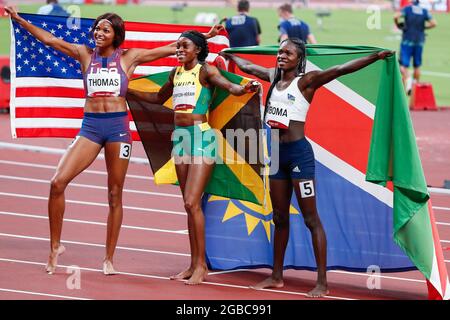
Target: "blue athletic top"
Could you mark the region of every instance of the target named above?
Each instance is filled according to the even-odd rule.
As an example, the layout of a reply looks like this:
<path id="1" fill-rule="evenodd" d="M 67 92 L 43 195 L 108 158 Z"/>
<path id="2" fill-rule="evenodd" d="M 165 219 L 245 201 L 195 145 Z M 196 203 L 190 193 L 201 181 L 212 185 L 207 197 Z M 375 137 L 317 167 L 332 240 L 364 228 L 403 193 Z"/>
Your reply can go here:
<path id="1" fill-rule="evenodd" d="M 401 13 L 405 20 L 405 26 L 403 32 L 402 43 L 415 43 L 413 44 L 422 43 L 425 41 L 425 22 L 431 20 L 432 17 L 428 10 L 417 5 L 410 5 L 403 8 Z"/>
<path id="2" fill-rule="evenodd" d="M 279 30 L 281 35 L 286 34 L 290 38 L 294 38 L 292 37 L 298 38 L 302 40 L 306 43 L 307 43 L 307 38 L 310 33 L 310 30 L 308 24 L 296 18 L 290 18 L 290 19 L 282 21 L 279 26 Z"/>
<path id="3" fill-rule="evenodd" d="M 258 21 L 256 18 L 248 16 L 242 13 L 227 19 L 225 27 L 229 35 L 230 47 L 235 47 L 252 46 L 257 45 L 257 37 L 261 32 L 260 26 Z"/>

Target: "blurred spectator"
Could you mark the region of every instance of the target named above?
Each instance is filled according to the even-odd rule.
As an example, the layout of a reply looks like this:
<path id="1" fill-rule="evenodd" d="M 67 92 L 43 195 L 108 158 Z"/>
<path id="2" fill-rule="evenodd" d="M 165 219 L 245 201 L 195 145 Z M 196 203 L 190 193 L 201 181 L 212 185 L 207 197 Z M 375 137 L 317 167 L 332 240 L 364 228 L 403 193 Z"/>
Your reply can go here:
<path id="1" fill-rule="evenodd" d="M 249 1 L 245 0 L 240 0 L 237 6 L 238 14 L 226 20 L 225 27 L 229 35 L 230 43 L 230 47 L 238 47 L 260 45 L 260 38 L 261 30 L 260 25 L 257 19 L 253 17 L 248 16 L 250 6 Z"/>
<path id="2" fill-rule="evenodd" d="M 422 56 L 425 39 L 425 29 L 430 29 L 436 27 L 436 22 L 427 9 L 421 7 L 418 0 L 413 0 L 411 4 L 405 7 L 398 13 L 394 15 L 394 20 L 397 27 L 403 31 L 400 49 L 400 67 L 405 88 L 409 91 L 409 84 L 407 87 L 407 81 L 409 77 L 408 69 L 410 65 L 411 59 L 413 59 L 414 75 L 413 73 L 414 82 L 419 82 L 420 76 L 420 67 L 422 63 Z"/>
<path id="3" fill-rule="evenodd" d="M 58 5 L 58 0 L 47 0 L 47 5 L 40 7 L 37 13 L 39 14 L 46 15 L 66 16 L 70 16 L 70 15 L 59 3 Z"/>
<path id="4" fill-rule="evenodd" d="M 308 24 L 294 17 L 293 12 L 292 5 L 287 3 L 282 5 L 278 9 L 278 14 L 281 19 L 281 23 L 278 27 L 280 32 L 280 36 L 279 40 L 280 42 L 288 38 L 298 38 L 302 40 L 306 43 L 315 44 L 317 42 L 314 36 L 310 31 Z"/>

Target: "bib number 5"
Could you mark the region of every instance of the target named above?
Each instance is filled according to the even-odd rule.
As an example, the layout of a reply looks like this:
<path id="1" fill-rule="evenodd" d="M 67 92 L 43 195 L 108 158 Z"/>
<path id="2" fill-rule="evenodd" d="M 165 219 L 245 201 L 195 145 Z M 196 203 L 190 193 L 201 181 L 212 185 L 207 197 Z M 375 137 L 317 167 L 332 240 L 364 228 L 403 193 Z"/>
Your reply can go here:
<path id="1" fill-rule="evenodd" d="M 301 181 L 299 184 L 301 196 L 301 198 L 306 198 L 315 196 L 314 185 L 313 180 L 309 180 L 307 181 Z"/>

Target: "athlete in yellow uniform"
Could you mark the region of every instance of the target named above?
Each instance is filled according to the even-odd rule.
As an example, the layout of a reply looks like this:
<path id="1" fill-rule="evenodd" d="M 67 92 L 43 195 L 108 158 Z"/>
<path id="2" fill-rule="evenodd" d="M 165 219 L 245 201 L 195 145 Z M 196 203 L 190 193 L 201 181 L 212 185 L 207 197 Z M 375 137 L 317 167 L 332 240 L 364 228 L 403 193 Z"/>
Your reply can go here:
<path id="1" fill-rule="evenodd" d="M 230 82 L 221 75 L 217 68 L 204 63 L 208 53 L 206 38 L 200 33 L 196 31 L 186 31 L 178 38 L 176 54 L 178 61 L 183 65 L 172 70 L 168 81 L 163 85 L 158 93 L 152 93 L 129 90 L 130 93 L 141 99 L 151 103 L 163 103 L 172 95 L 175 114 L 174 124 L 176 128 L 173 135 L 174 147 L 173 151 L 177 175 L 188 217 L 188 226 L 191 251 L 191 262 L 189 267 L 184 271 L 170 278 L 172 279 L 188 279 L 187 284 L 201 284 L 208 273 L 205 257 L 204 217 L 201 207 L 201 198 L 214 168 L 215 148 L 215 136 L 207 121 L 208 108 L 210 103 L 214 86 L 222 88 L 234 95 L 239 95 L 258 90 L 260 86 L 251 81 L 245 87 Z"/>

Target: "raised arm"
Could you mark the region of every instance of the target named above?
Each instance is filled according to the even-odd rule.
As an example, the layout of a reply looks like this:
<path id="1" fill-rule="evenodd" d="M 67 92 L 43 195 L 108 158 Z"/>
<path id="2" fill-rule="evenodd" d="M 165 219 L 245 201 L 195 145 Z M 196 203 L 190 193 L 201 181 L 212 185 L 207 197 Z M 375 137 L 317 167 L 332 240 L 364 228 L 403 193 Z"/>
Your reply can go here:
<path id="1" fill-rule="evenodd" d="M 250 92 L 255 92 L 259 90 L 260 86 L 258 82 L 254 81 L 250 81 L 244 86 L 232 83 L 220 74 L 220 71 L 216 67 L 205 64 L 201 71 L 202 72 L 201 77 L 205 77 L 206 79 L 211 85 L 219 87 L 228 91 L 233 95 L 240 96 Z"/>
<path id="2" fill-rule="evenodd" d="M 165 46 L 151 49 L 131 48 L 127 51 L 124 57 L 127 64 L 131 65 L 132 68 L 129 68 L 129 70 L 134 70 L 138 65 L 156 60 L 165 57 L 173 55 L 176 53 L 176 42 L 175 42 Z M 216 36 L 223 29 L 223 25 L 214 25 L 205 36 L 208 40 L 209 39 Z"/>
<path id="3" fill-rule="evenodd" d="M 162 86 L 158 92 L 146 92 L 137 90 L 130 88 L 128 88 L 127 94 L 131 95 L 139 99 L 151 103 L 158 104 L 162 104 L 173 95 L 173 78 L 176 68 L 174 68 L 170 74 L 168 81 Z"/>
<path id="4" fill-rule="evenodd" d="M 386 50 L 374 53 L 365 57 L 353 60 L 341 65 L 338 65 L 330 68 L 323 71 L 312 71 L 307 73 L 304 78 L 303 81 L 299 82 L 299 86 L 308 87 L 314 90 L 331 81 L 343 75 L 351 73 L 359 70 L 381 59 L 385 59 L 387 57 L 392 55 L 393 51 Z"/>
<path id="5" fill-rule="evenodd" d="M 30 23 L 18 15 L 16 9 L 12 7 L 5 7 L 5 11 L 10 15 L 11 19 L 15 20 L 18 23 L 25 29 L 31 33 L 34 37 L 43 43 L 81 62 L 90 55 L 87 49 L 84 45 L 80 45 L 67 42 L 56 37 L 52 34 Z"/>
<path id="6" fill-rule="evenodd" d="M 262 80 L 270 82 L 271 80 L 271 76 L 274 72 L 274 68 L 266 68 L 255 64 L 247 60 L 232 54 L 224 52 L 219 52 L 219 55 L 227 59 L 232 61 L 244 72 L 255 76 Z"/>

